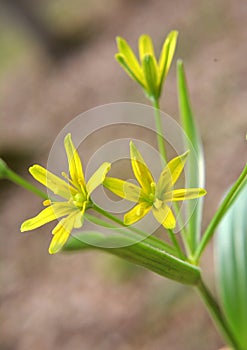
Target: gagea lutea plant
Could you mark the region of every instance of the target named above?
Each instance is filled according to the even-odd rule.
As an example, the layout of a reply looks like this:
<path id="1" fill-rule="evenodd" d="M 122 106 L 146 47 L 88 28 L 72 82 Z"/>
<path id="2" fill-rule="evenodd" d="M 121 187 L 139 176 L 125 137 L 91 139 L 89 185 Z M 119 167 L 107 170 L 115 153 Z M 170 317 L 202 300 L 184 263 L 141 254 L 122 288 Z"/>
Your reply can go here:
<path id="1" fill-rule="evenodd" d="M 171 31 L 163 43 L 159 59 L 156 57 L 151 37 L 143 34 L 139 39 L 139 57 L 137 57 L 125 39 L 117 37 L 118 53 L 114 56 L 124 70 L 142 89 L 153 107 L 157 136 L 157 144 L 163 170 L 156 182 L 142 155 L 133 141 L 130 142 L 130 157 L 132 168 L 137 184 L 108 176 L 111 165 L 107 159 L 103 159 L 95 173 L 86 182 L 79 154 L 73 143 L 73 135 L 68 134 L 64 140 L 70 174 L 63 172 L 62 179 L 36 163 L 29 170 L 33 178 L 49 189 L 57 198 L 50 198 L 43 192 L 11 170 L 4 161 L 0 158 L 0 178 L 8 179 L 41 197 L 45 208 L 34 217 L 23 222 L 21 231 L 33 230 L 49 222 L 60 219 L 53 230 L 49 253 L 80 252 L 92 248 L 109 252 L 177 282 L 193 286 L 197 289 L 217 328 L 225 342 L 231 349 L 247 350 L 247 214 L 247 168 L 246 164 L 239 177 L 226 194 L 204 232 L 202 234 L 202 217 L 203 197 L 206 193 L 204 186 L 204 162 L 201 138 L 193 116 L 185 75 L 183 61 L 177 60 L 177 87 L 180 115 L 180 122 L 189 142 L 185 141 L 186 152 L 168 160 L 161 119 L 160 108 L 160 100 L 165 80 L 171 66 L 177 43 L 178 31 Z M 83 220 L 89 220 L 105 227 L 110 227 L 118 232 L 119 227 L 123 227 L 127 244 L 120 248 L 94 247 L 79 239 L 83 231 Z M 90 195 L 98 186 L 103 186 L 118 196 L 134 203 L 134 207 L 123 215 L 122 220 L 96 205 Z M 203 282 L 200 265 L 200 257 L 217 230 L 217 237 L 215 244 L 216 257 L 215 262 L 218 293 L 217 299 Z M 144 218 L 150 211 L 164 230 L 163 236 L 169 235 L 170 244 L 136 228 L 134 224 Z M 178 203 L 185 200 L 189 221 L 181 224 L 181 240 L 177 239 L 174 229 L 176 225 L 179 208 Z M 187 188 L 177 188 L 176 184 L 186 164 L 188 172 Z M 200 167 L 190 156 L 189 144 L 193 146 Z M 72 235 L 73 229 L 82 228 L 82 232 Z M 190 199 L 198 198 L 196 209 Z M 100 239 L 107 241 L 107 236 Z M 92 236 L 98 234 L 91 232 Z"/>

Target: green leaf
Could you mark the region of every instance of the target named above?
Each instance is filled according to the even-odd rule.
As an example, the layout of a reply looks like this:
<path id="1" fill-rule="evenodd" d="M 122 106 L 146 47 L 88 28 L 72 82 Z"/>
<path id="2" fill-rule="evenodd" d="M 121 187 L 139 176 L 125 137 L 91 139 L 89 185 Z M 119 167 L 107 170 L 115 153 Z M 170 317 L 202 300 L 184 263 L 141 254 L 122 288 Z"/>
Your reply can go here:
<path id="1" fill-rule="evenodd" d="M 172 246 L 165 242 L 160 240 L 152 235 L 148 236 L 144 236 L 139 230 L 132 227 L 128 228 L 129 227 L 117 226 L 110 221 L 106 221 L 98 217 L 85 213 L 85 218 L 90 222 L 97 225 L 114 230 L 114 232 L 119 232 L 120 234 L 118 237 L 130 238 L 136 241 L 144 240 L 145 238 L 146 243 L 156 247 L 158 249 L 164 250 L 165 251 L 169 254 L 174 256 L 177 257 L 179 256 L 176 249 Z M 99 234 L 99 232 L 96 233 Z"/>
<path id="2" fill-rule="evenodd" d="M 177 75 L 178 93 L 179 105 L 181 124 L 187 137 L 185 140 L 185 148 L 191 150 L 187 163 L 188 171 L 186 175 L 186 187 L 204 188 L 205 182 L 204 159 L 201 138 L 194 119 L 191 107 L 183 63 L 180 59 L 177 63 Z M 187 214 L 190 219 L 187 226 L 187 242 L 190 248 L 192 255 L 200 243 L 202 214 L 203 206 L 203 199 L 201 198 L 196 200 L 197 202 L 195 207 L 195 202 L 194 200 L 186 202 L 187 208 Z M 191 148 L 193 145 L 193 151 Z"/>
<path id="3" fill-rule="evenodd" d="M 219 226 L 215 241 L 215 249 L 216 279 L 222 308 L 228 323 L 232 330 L 241 345 L 241 349 L 247 349 L 247 267 L 247 184 L 245 186 L 231 207 L 224 216 Z"/>
<path id="4" fill-rule="evenodd" d="M 91 232 L 86 232 L 79 234 L 76 236 L 71 236 L 63 249 L 65 251 L 70 251 L 90 249 L 90 248 L 107 252 L 122 258 L 137 265 L 142 266 L 160 275 L 183 284 L 192 285 L 196 285 L 200 280 L 200 271 L 197 267 L 168 254 L 167 252 L 150 244 L 147 239 L 137 243 L 132 238 L 115 236 L 105 237 L 101 234 L 93 231 Z M 120 241 L 121 245 L 125 244 L 125 247 L 113 248 L 106 248 L 115 245 Z M 90 242 L 97 244 L 97 246 L 85 243 L 86 238 L 90 238 Z"/>

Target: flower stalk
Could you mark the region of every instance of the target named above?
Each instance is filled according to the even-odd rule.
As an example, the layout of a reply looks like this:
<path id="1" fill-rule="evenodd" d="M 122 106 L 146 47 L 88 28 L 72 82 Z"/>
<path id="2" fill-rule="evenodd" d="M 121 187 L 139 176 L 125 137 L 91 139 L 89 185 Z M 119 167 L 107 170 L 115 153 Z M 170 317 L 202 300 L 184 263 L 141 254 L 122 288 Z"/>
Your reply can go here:
<path id="1" fill-rule="evenodd" d="M 202 280 L 200 280 L 196 287 L 199 294 L 206 306 L 211 316 L 220 332 L 227 344 L 231 346 L 234 350 L 244 350 L 237 341 L 232 333 L 231 329 L 230 329 L 224 316 L 218 304 L 213 296 Z"/>
<path id="2" fill-rule="evenodd" d="M 20 176 L 8 167 L 6 163 L 1 159 L 0 160 L 0 178 L 9 180 L 10 181 L 18 185 L 31 192 L 45 200 L 48 199 L 48 195 L 41 190 L 36 187 L 29 182 L 24 179 L 24 178 Z"/>

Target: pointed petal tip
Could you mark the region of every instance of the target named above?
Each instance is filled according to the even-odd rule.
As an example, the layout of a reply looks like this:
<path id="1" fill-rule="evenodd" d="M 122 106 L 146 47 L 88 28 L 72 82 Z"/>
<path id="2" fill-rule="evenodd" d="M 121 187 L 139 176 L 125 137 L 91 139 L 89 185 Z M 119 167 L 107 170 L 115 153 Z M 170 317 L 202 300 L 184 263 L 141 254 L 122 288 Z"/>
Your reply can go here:
<path id="1" fill-rule="evenodd" d="M 33 171 L 35 171 L 35 169 L 39 168 L 37 167 L 42 167 L 38 164 L 33 164 L 33 165 L 29 167 L 29 172 L 33 177 Z"/>
<path id="2" fill-rule="evenodd" d="M 53 255 L 57 252 L 50 246 L 48 250 L 49 254 Z"/>
<path id="3" fill-rule="evenodd" d="M 119 45 L 121 41 L 125 40 L 120 36 L 116 36 L 115 40 L 116 40 L 117 45 Z"/>
<path id="4" fill-rule="evenodd" d="M 72 142 L 72 137 L 71 133 L 68 133 L 64 138 L 64 144 L 69 143 L 67 142 Z"/>
<path id="5" fill-rule="evenodd" d="M 190 152 L 190 150 L 185 151 L 182 155 L 183 156 L 187 156 Z"/>
<path id="6" fill-rule="evenodd" d="M 21 225 L 20 230 L 21 233 L 28 231 L 25 227 L 25 222 Z"/>
<path id="7" fill-rule="evenodd" d="M 117 36 L 116 39 L 116 43 L 119 51 L 122 52 L 122 50 L 123 46 L 128 45 L 127 41 L 122 37 L 121 36 Z"/>
<path id="8" fill-rule="evenodd" d="M 172 35 L 178 36 L 179 35 L 179 31 L 175 29 L 176 30 L 171 30 L 169 34 Z"/>
<path id="9" fill-rule="evenodd" d="M 106 168 L 107 173 L 111 168 L 111 163 L 109 162 L 104 162 L 103 164 Z"/>
<path id="10" fill-rule="evenodd" d="M 124 219 L 123 222 L 124 220 L 124 225 L 129 226 L 128 221 L 128 220 L 124 215 Z"/>
<path id="11" fill-rule="evenodd" d="M 137 148 L 134 142 L 131 140 L 129 144 L 130 146 L 130 150 L 136 152 L 137 150 Z"/>

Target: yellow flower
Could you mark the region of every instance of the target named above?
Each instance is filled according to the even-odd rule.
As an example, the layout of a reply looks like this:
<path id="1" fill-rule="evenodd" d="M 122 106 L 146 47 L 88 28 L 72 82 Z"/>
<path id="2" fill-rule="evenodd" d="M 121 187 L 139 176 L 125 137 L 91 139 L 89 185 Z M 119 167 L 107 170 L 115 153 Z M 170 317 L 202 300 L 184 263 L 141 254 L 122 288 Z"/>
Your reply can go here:
<path id="1" fill-rule="evenodd" d="M 52 221 L 63 217 L 52 231 L 53 235 L 53 238 L 50 244 L 49 251 L 50 254 L 54 254 L 61 250 L 61 249 L 68 239 L 73 228 L 80 228 L 83 224 L 84 214 L 87 209 L 91 207 L 92 203 L 90 196 L 96 187 L 102 184 L 108 171 L 110 170 L 110 163 L 103 163 L 91 177 L 87 183 L 85 181 L 81 161 L 77 151 L 76 150 L 71 138 L 71 134 L 69 134 L 65 137 L 64 142 L 65 148 L 68 160 L 70 177 L 64 173 L 61 174 L 66 178 L 67 182 L 55 175 L 39 165 L 32 166 L 29 170 L 32 176 L 38 181 L 45 186 L 55 194 L 63 198 L 63 201 L 58 201 L 46 200 L 42 203 L 47 207 L 36 216 L 24 222 L 21 227 L 21 232 L 32 230 Z"/>
<path id="2" fill-rule="evenodd" d="M 106 177 L 103 185 L 117 195 L 130 201 L 139 203 L 124 215 L 124 222 L 127 226 L 133 224 L 144 217 L 151 209 L 157 221 L 167 229 L 173 229 L 176 225 L 176 221 L 172 211 L 168 205 L 169 202 L 182 201 L 196 198 L 206 195 L 206 190 L 199 188 L 177 189 L 173 189 L 173 187 L 183 170 L 188 154 L 187 152 L 171 160 L 165 167 L 161 173 L 157 183 L 156 184 L 151 173 L 133 142 L 131 140 L 130 145 L 130 153 L 132 168 L 136 178 L 141 186 L 119 179 Z"/>
<path id="3" fill-rule="evenodd" d="M 130 76 L 133 79 L 139 83 L 142 87 L 150 99 L 157 100 L 161 94 L 163 82 L 168 73 L 175 51 L 178 33 L 177 31 L 171 31 L 164 42 L 161 52 L 159 60 L 156 59 L 151 37 L 147 35 L 140 36 L 139 41 L 139 54 L 140 62 L 136 57 L 130 46 L 128 44 L 123 38 L 117 36 L 117 43 L 119 52 L 115 56 L 116 59 L 124 69 Z"/>

